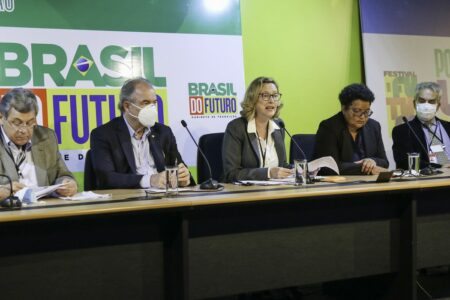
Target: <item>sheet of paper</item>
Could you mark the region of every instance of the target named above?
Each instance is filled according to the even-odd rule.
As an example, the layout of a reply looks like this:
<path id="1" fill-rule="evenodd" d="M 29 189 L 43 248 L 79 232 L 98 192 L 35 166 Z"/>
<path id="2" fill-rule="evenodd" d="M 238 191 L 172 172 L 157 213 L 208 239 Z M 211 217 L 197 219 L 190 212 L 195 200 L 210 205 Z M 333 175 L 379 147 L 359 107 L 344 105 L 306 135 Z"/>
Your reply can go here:
<path id="1" fill-rule="evenodd" d="M 15 193 L 15 197 L 16 195 L 22 202 L 30 204 L 31 203 L 36 203 L 38 199 L 39 199 L 48 195 L 55 191 L 60 187 L 65 185 L 65 183 L 63 184 L 58 184 L 49 186 L 39 187 L 25 187 Z"/>
<path id="2" fill-rule="evenodd" d="M 333 157 L 329 156 L 325 156 L 312 161 L 308 163 L 308 168 L 309 172 L 312 172 L 318 169 L 323 167 L 327 167 L 331 169 L 339 175 L 339 170 L 336 162 Z"/>
<path id="3" fill-rule="evenodd" d="M 148 188 L 144 190 L 148 193 L 165 193 L 166 191 L 165 189 L 153 188 Z M 183 192 L 196 191 L 195 187 L 181 187 L 183 188 L 178 188 L 178 192 Z"/>
<path id="4" fill-rule="evenodd" d="M 65 185 L 65 183 L 63 184 L 58 184 L 49 186 L 39 187 L 33 187 L 32 190 L 37 200 L 48 195 L 52 193 L 58 189 L 59 188 Z"/>
<path id="5" fill-rule="evenodd" d="M 91 191 L 82 191 L 84 192 L 77 193 L 73 196 L 67 197 L 59 197 L 60 199 L 76 201 L 81 200 L 86 200 L 101 199 L 105 199 L 110 198 L 113 196 L 110 194 L 98 194 Z"/>

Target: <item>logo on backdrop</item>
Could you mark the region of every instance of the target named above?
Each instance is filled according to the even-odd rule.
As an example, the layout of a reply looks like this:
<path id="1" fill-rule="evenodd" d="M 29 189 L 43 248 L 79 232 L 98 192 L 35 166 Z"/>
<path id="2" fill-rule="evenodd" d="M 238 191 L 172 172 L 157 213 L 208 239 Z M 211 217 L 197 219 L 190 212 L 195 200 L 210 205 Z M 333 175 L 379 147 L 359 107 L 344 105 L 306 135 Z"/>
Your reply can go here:
<path id="1" fill-rule="evenodd" d="M 0 12 L 2 13 L 6 12 L 7 13 L 13 12 L 15 8 L 15 0 L 0 0 Z"/>
<path id="2" fill-rule="evenodd" d="M 450 77 L 450 49 L 434 49 L 435 66 L 435 70 L 436 74 L 437 82 L 440 86 L 442 90 L 442 95 L 440 103 L 440 110 L 445 116 L 440 116 L 449 121 L 450 115 L 450 105 L 448 99 L 448 94 L 447 81 Z"/>
<path id="3" fill-rule="evenodd" d="M 415 92 L 415 87 L 417 83 L 417 76 L 415 72 L 411 71 L 384 71 L 384 78 L 386 101 L 386 107 L 387 107 L 389 131 L 396 125 L 402 122 L 402 116 L 411 116 L 415 114 L 414 108 L 412 103 Z"/>
<path id="4" fill-rule="evenodd" d="M 145 77 L 158 87 L 166 87 L 166 77 L 156 77 L 154 73 L 154 56 L 152 47 L 125 47 L 113 45 L 102 48 L 98 57 L 94 57 L 87 45 L 78 45 L 73 56 L 69 58 L 64 47 L 54 44 L 32 44 L 28 47 L 18 43 L 0 43 L 0 86 L 22 86 L 31 84 L 35 87 L 41 87 L 50 85 L 44 78 L 49 78 L 56 87 L 75 87 L 78 82 L 87 82 L 96 87 L 119 87 L 129 78 L 139 76 Z"/>
<path id="5" fill-rule="evenodd" d="M 384 78 L 386 99 L 388 118 L 388 122 L 389 132 L 396 125 L 402 123 L 401 116 L 415 116 L 415 110 L 413 104 L 413 100 L 415 93 L 415 88 L 419 80 L 415 71 L 384 71 Z M 450 49 L 434 49 L 434 71 L 436 78 L 424 78 L 419 81 L 431 81 L 435 80 L 440 86 L 442 90 L 439 113 L 439 117 L 449 120 L 450 114 L 450 105 L 448 99 L 448 80 L 450 77 Z"/>
<path id="6" fill-rule="evenodd" d="M 201 82 L 199 83 L 188 83 L 189 99 L 189 111 L 192 118 L 235 118 L 237 111 L 237 104 L 236 93 L 231 82 L 209 83 Z"/>
<path id="7" fill-rule="evenodd" d="M 72 55 L 68 56 L 67 49 L 55 44 L 35 44 L 25 45 L 17 43 L 0 43 L 0 83 L 2 95 L 11 87 L 28 86 L 37 94 L 40 106 L 41 124 L 54 129 L 64 158 L 72 171 L 78 168 L 71 168 L 71 163 L 84 159 L 84 151 L 79 148 L 89 147 L 88 143 L 91 130 L 105 123 L 119 115 L 117 104 L 120 98 L 120 88 L 124 82 L 130 78 L 141 76 L 146 78 L 155 86 L 157 93 L 158 121 L 163 124 L 165 118 L 164 109 L 167 96 L 166 77 L 156 77 L 154 71 L 154 56 L 152 47 L 125 47 L 114 45 L 109 45 L 100 50 L 97 56 L 93 55 L 88 45 L 78 45 Z M 84 88 L 90 84 L 92 88 Z M 7 2 L 0 0 L 2 4 Z"/>

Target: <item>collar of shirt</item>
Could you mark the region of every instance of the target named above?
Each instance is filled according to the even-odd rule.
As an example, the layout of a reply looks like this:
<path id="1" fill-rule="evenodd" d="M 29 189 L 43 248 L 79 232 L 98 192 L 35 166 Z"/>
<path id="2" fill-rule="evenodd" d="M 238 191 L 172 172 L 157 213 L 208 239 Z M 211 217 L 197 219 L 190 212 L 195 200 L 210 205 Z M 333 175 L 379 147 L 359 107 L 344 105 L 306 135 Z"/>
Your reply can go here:
<path id="1" fill-rule="evenodd" d="M 434 118 L 429 122 L 423 122 L 419 120 L 424 127 L 427 128 L 434 129 L 434 127 L 438 125 L 440 122 L 435 118 Z"/>
<path id="2" fill-rule="evenodd" d="M 247 132 L 249 133 L 253 133 L 257 134 L 256 127 L 256 122 L 254 118 L 249 121 L 248 120 Z M 268 137 L 271 137 L 272 134 L 275 130 L 280 129 L 278 125 L 272 120 L 269 120 L 268 135 Z"/>
<path id="3" fill-rule="evenodd" d="M 4 126 L 1 126 L 1 130 L 4 143 L 10 147 L 11 147 L 14 149 L 20 150 L 19 149 L 19 147 L 12 142 L 7 135 L 3 127 Z M 26 144 L 25 147 L 25 151 L 27 151 L 31 150 L 32 142 L 30 139 Z"/>
<path id="4" fill-rule="evenodd" d="M 261 158 L 264 156 L 264 158 L 260 160 L 260 167 L 267 167 L 267 175 L 270 179 L 270 168 L 278 166 L 278 156 L 276 152 L 274 141 L 272 137 L 272 133 L 276 130 L 281 128 L 272 120 L 269 120 L 268 133 L 267 139 L 264 141 L 259 141 L 260 145 L 259 153 Z M 256 124 L 255 119 L 251 119 L 248 123 L 247 130 L 248 133 L 254 133 L 257 137 Z M 263 155 L 262 151 L 263 143 L 265 150 Z"/>
<path id="5" fill-rule="evenodd" d="M 135 131 L 128 122 L 126 118 L 123 115 L 123 118 L 126 124 L 129 131 L 130 136 L 131 138 L 135 138 L 136 131 L 135 133 Z M 150 133 L 151 132 L 150 127 L 144 127 L 144 133 L 141 138 L 141 140 L 144 136 L 146 138 Z"/>

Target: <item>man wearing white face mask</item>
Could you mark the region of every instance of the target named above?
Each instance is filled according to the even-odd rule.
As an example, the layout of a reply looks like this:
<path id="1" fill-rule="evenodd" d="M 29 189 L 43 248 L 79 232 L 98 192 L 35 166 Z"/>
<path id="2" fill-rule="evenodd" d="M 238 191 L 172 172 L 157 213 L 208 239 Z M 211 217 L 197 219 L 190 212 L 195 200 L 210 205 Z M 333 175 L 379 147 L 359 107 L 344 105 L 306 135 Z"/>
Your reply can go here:
<path id="1" fill-rule="evenodd" d="M 119 108 L 123 115 L 116 118 L 92 131 L 90 139 L 93 166 L 97 179 L 96 187 L 100 189 L 121 188 L 145 188 L 154 187 L 161 188 L 165 187 L 165 165 L 178 165 L 178 186 L 185 186 L 195 184 L 178 151 L 175 137 L 169 127 L 157 122 L 157 98 L 155 90 L 149 81 L 143 78 L 136 78 L 126 81 L 121 89 Z"/>
<path id="2" fill-rule="evenodd" d="M 407 169 L 408 167 L 408 152 L 416 152 L 420 153 L 421 165 L 421 169 L 431 164 L 440 165 L 448 164 L 450 155 L 450 123 L 435 117 L 440 106 L 441 94 L 441 89 L 439 85 L 433 82 L 422 82 L 417 85 L 413 104 L 416 111 L 416 117 L 412 120 L 408 122 L 419 138 L 422 146 L 406 124 L 402 124 L 395 127 L 392 132 L 393 144 L 393 152 L 397 167 Z"/>

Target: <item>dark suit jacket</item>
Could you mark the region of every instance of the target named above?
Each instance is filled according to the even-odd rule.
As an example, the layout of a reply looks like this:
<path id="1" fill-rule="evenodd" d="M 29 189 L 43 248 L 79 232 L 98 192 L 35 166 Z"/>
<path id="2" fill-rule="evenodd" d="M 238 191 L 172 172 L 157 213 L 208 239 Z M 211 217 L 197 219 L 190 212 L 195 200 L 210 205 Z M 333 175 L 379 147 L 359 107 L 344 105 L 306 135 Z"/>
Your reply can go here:
<path id="1" fill-rule="evenodd" d="M 393 144 L 392 149 L 397 168 L 408 169 L 408 161 L 407 152 L 416 152 L 420 153 L 420 168 L 423 168 L 429 165 L 428 147 L 422 125 L 419 119 L 416 117 L 409 122 L 414 131 L 419 138 L 422 145 L 419 142 L 406 124 L 400 124 L 393 128 L 392 132 Z M 438 119 L 446 131 L 449 136 L 450 134 L 450 122 Z"/>
<path id="2" fill-rule="evenodd" d="M 97 186 L 99 189 L 120 188 L 140 188 L 140 181 L 143 176 L 136 173 L 136 165 L 132 148 L 130 133 L 123 117 L 117 117 L 109 122 L 93 130 L 90 136 L 92 160 L 93 166 L 97 179 Z M 151 128 L 151 132 L 149 135 L 150 151 L 155 163 L 158 172 L 164 171 L 166 162 L 176 157 L 179 164 L 183 162 L 181 156 L 178 151 L 176 141 L 170 127 L 157 123 Z M 195 186 L 195 181 L 191 178 L 191 184 Z"/>
<path id="3" fill-rule="evenodd" d="M 340 112 L 330 118 L 321 122 L 317 131 L 316 138 L 314 158 L 319 158 L 325 156 L 332 156 L 336 162 L 342 175 L 362 175 L 361 170 L 361 164 L 357 164 L 353 162 L 353 151 L 352 138 L 343 114 Z M 364 145 L 366 157 L 374 160 L 378 166 L 387 168 L 389 164 L 386 156 L 381 134 L 381 128 L 379 123 L 375 120 L 369 119 L 365 126 L 361 129 L 364 139 Z M 320 174 L 328 175 L 334 173 L 329 168 L 321 170 Z"/>
<path id="4" fill-rule="evenodd" d="M 74 179 L 72 174 L 68 169 L 64 162 L 58 149 L 58 143 L 54 131 L 48 128 L 40 126 L 36 126 L 33 131 L 31 151 L 32 156 L 35 167 L 37 181 L 39 186 L 46 186 L 59 183 L 66 177 Z M 14 181 L 18 181 L 19 177 L 14 163 L 11 158 L 7 153 L 4 145 L 0 141 L 0 174 L 6 174 Z"/>
<path id="5" fill-rule="evenodd" d="M 240 117 L 230 122 L 227 126 L 223 141 L 222 152 L 224 175 L 224 182 L 231 182 L 241 180 L 268 180 L 267 176 L 268 168 L 260 168 L 260 160 L 259 147 L 256 134 L 247 132 L 247 127 L 248 123 L 245 118 Z M 284 141 L 284 133 L 279 129 L 272 133 L 280 167 L 288 167 L 286 159 L 286 153 Z"/>

